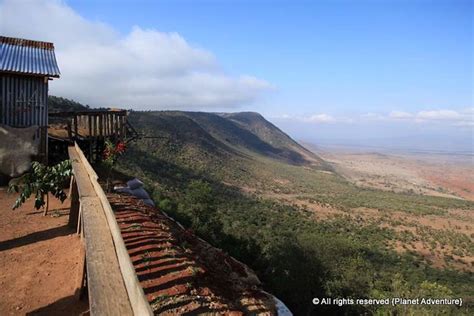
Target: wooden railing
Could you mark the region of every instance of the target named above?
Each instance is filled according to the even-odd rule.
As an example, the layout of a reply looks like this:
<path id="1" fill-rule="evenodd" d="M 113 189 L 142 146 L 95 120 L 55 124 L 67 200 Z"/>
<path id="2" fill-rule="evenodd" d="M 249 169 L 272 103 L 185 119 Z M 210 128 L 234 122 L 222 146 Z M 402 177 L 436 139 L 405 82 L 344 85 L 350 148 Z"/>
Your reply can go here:
<path id="1" fill-rule="evenodd" d="M 83 265 L 79 272 L 78 281 L 79 288 L 83 288 L 85 284 L 87 285 L 91 315 L 154 315 L 140 284 L 129 256 L 113 211 L 98 181 L 97 175 L 85 157 L 78 145 L 68 147 L 69 156 L 72 162 L 74 176 L 71 180 L 71 207 L 69 225 L 76 228 L 83 242 L 83 257 L 81 261 Z"/>
<path id="2" fill-rule="evenodd" d="M 127 128 L 127 110 L 95 110 L 93 111 L 66 112 L 50 113 L 49 116 L 52 121 L 56 119 L 66 119 L 68 127 L 68 135 L 70 139 L 105 137 L 112 136 L 122 138 L 126 138 Z"/>

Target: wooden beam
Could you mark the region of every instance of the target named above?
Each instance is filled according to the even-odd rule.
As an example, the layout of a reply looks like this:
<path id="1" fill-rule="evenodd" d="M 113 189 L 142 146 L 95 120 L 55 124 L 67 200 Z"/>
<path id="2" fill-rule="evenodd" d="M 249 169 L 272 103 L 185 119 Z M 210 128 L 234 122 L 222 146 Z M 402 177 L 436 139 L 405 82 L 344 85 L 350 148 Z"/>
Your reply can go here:
<path id="1" fill-rule="evenodd" d="M 100 200 L 96 197 L 85 197 L 81 201 L 84 226 L 85 245 L 87 262 L 87 281 L 89 292 L 90 315 L 134 315 L 132 311 L 115 252 L 114 244 L 110 234 L 105 216 L 103 212 Z"/>
<path id="2" fill-rule="evenodd" d="M 81 198 L 85 197 L 96 196 L 95 191 L 90 181 L 90 178 L 88 173 L 82 162 L 81 156 L 77 152 L 75 147 L 70 146 L 68 149 L 69 155 L 72 165 L 74 175 L 79 197 Z"/>
<path id="3" fill-rule="evenodd" d="M 73 120 L 74 125 L 74 129 L 75 137 L 78 137 L 78 119 L 77 115 L 74 115 Z"/>
<path id="4" fill-rule="evenodd" d="M 134 314 L 142 316 L 150 316 L 154 314 L 147 300 L 136 274 L 135 269 L 128 253 L 126 246 L 122 237 L 120 228 L 116 220 L 115 215 L 105 193 L 102 189 L 97 181 L 92 181 L 102 205 L 102 206 L 115 247 L 120 268 Z"/>
<path id="5" fill-rule="evenodd" d="M 77 144 L 68 148 L 73 167 L 75 180 L 80 201 L 79 222 L 78 229 L 82 231 L 81 236 L 85 246 L 87 273 L 87 280 L 91 315 L 138 315 L 151 316 L 153 313 L 140 284 L 122 237 L 121 232 L 110 204 L 98 181 L 98 177 L 81 150 Z"/>

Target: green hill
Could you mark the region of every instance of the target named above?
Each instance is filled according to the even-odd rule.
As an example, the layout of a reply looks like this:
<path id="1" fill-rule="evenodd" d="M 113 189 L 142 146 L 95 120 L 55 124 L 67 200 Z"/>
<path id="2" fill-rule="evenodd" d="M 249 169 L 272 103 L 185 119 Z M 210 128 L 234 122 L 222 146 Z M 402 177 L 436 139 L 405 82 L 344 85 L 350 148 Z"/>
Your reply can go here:
<path id="1" fill-rule="evenodd" d="M 48 112 L 53 113 L 53 112 L 70 111 L 85 111 L 89 109 L 88 107 L 81 104 L 75 101 L 66 98 L 53 96 L 48 96 Z"/>
<path id="2" fill-rule="evenodd" d="M 258 114 L 249 112 L 228 114 L 224 113 L 184 112 L 174 111 L 161 111 L 159 112 L 146 112 L 146 116 L 139 112 L 132 112 L 130 116 L 130 122 L 143 130 L 146 136 L 160 136 L 177 141 L 181 144 L 185 142 L 195 145 L 213 153 L 227 154 L 234 155 L 238 152 L 249 155 L 255 154 L 265 156 L 296 165 L 304 164 L 323 167 L 324 161 L 297 143 L 272 124 Z"/>

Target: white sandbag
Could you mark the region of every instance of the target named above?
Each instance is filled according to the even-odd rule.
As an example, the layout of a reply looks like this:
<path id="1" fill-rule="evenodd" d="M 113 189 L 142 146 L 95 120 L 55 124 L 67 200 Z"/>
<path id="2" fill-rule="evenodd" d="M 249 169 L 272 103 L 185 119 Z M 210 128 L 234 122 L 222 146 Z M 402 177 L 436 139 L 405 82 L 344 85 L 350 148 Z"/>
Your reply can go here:
<path id="1" fill-rule="evenodd" d="M 155 207 L 155 205 L 153 201 L 154 200 L 148 199 L 144 199 L 141 201 L 145 202 L 143 203 L 149 206 Z"/>
<path id="2" fill-rule="evenodd" d="M 127 193 L 131 195 L 132 195 L 132 190 L 130 188 L 126 187 L 114 187 L 114 191 L 121 193 Z"/>
<path id="3" fill-rule="evenodd" d="M 144 184 L 139 179 L 135 178 L 133 179 L 128 181 L 127 184 L 128 187 L 133 190 L 136 189 L 143 187 Z"/>
<path id="4" fill-rule="evenodd" d="M 136 197 L 140 199 L 150 199 L 150 197 L 146 191 L 146 190 L 141 187 L 133 190 L 131 190 L 131 194 Z"/>

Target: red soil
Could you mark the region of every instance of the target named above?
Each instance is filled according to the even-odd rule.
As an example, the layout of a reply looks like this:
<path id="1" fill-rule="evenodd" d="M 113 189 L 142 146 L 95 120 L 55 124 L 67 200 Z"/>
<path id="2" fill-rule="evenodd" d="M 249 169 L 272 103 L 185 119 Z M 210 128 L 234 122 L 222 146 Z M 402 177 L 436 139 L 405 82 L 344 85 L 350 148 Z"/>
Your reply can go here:
<path id="1" fill-rule="evenodd" d="M 80 242 L 73 229 L 67 228 L 69 202 L 62 204 L 57 200 L 50 197 L 50 212 L 48 216 L 43 216 L 41 211 L 34 210 L 32 199 L 28 201 L 19 209 L 13 211 L 11 207 L 17 195 L 6 194 L 6 188 L 0 188 L 0 315 L 79 315 L 88 309 L 88 302 L 79 302 L 74 298 L 75 290 L 75 277 L 78 273 Z"/>
<path id="2" fill-rule="evenodd" d="M 155 314 L 165 315 L 209 313 L 213 314 L 238 315 L 248 314 L 259 315 L 276 315 L 274 301 L 259 288 L 260 282 L 253 272 L 246 266 L 200 239 L 155 208 L 149 207 L 136 198 L 121 194 L 109 194 L 108 197 L 114 211 L 130 256 L 141 284 Z"/>

